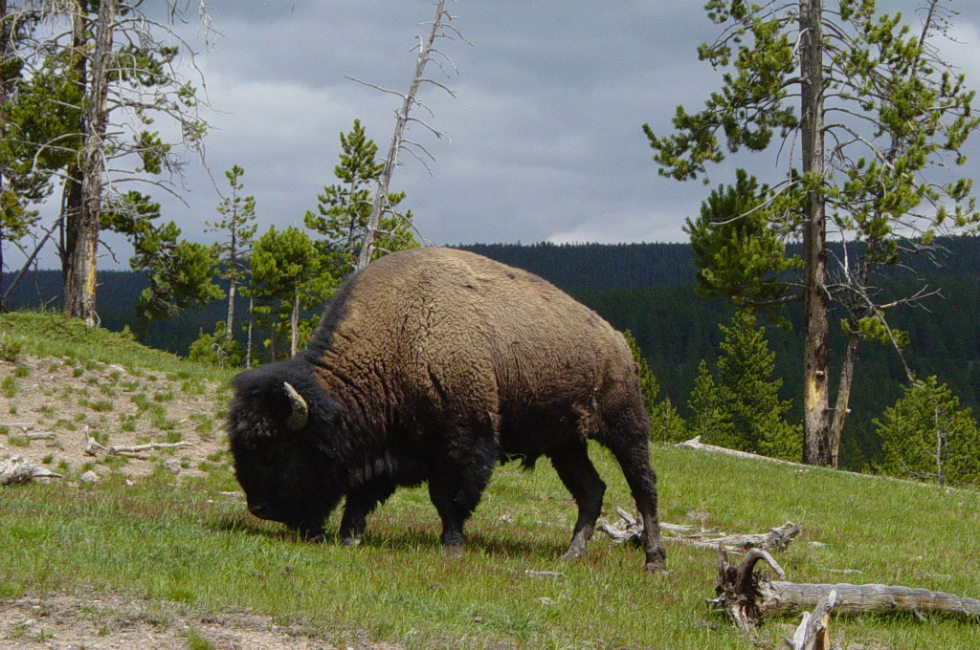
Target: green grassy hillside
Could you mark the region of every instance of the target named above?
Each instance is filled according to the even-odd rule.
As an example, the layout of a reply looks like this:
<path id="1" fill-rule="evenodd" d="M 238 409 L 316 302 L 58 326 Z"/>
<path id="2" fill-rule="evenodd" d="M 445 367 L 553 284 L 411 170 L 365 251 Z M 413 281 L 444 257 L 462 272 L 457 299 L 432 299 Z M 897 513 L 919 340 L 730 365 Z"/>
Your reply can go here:
<path id="1" fill-rule="evenodd" d="M 711 550 L 668 544 L 669 573 L 645 576 L 640 549 L 609 546 L 600 534 L 591 542 L 586 560 L 566 565 L 557 560 L 569 536 L 577 510 L 546 461 L 531 473 L 510 465 L 499 467 L 468 528 L 469 543 L 461 557 L 443 557 L 438 546 L 439 523 L 425 489 L 401 490 L 369 520 L 367 536 L 358 548 L 302 544 L 290 530 L 247 516 L 226 452 L 217 451 L 199 476 L 174 476 L 158 470 L 128 486 L 122 469 L 94 485 L 66 481 L 0 488 L 0 604 L 23 594 L 69 593 L 87 599 L 110 593 L 148 602 L 174 601 L 203 614 L 243 606 L 271 616 L 281 625 L 295 624 L 337 646 L 369 647 L 372 642 L 400 643 L 409 648 L 668 648 L 687 649 L 778 648 L 792 618 L 775 619 L 752 635 L 737 630 L 705 605 L 713 595 L 716 558 Z M 851 582 L 901 584 L 980 598 L 976 569 L 980 551 L 980 493 L 976 492 L 745 460 L 656 446 L 651 460 L 659 475 L 661 519 L 673 523 L 701 523 L 729 532 L 763 532 L 788 520 L 802 524 L 801 536 L 777 558 L 794 582 L 838 582 L 845 569 Z M 213 373 L 104 332 L 86 332 L 55 317 L 11 315 L 0 318 L 4 344 L 21 343 L 21 354 L 90 359 L 164 373 Z M 870 615 L 832 621 L 833 638 L 848 648 L 980 648 L 980 622 L 931 617 L 922 623 L 909 616 Z M 596 447 L 596 466 L 607 484 L 606 513 L 616 505 L 632 509 L 628 489 L 611 456 Z M 563 576 L 547 580 L 527 578 L 526 570 L 557 571 Z M 195 648 L 208 648 L 207 640 L 191 635 Z M 327 533 L 337 530 L 336 512 Z M 17 452 L 8 445 L 0 456 Z M 226 407 L 216 400 L 215 413 Z"/>

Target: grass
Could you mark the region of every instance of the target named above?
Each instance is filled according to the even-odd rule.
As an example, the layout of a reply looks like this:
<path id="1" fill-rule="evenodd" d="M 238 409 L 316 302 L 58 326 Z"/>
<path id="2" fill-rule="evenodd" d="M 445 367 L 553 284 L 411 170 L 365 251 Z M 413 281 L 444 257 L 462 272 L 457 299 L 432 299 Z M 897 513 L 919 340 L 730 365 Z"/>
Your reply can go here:
<path id="1" fill-rule="evenodd" d="M 647 576 L 639 549 L 609 546 L 601 536 L 591 542 L 585 560 L 567 565 L 558 561 L 575 520 L 576 508 L 546 461 L 531 473 L 510 464 L 498 468 L 468 528 L 469 544 L 459 558 L 440 553 L 438 519 L 424 488 L 400 490 L 371 517 L 361 546 L 341 549 L 334 537 L 340 513 L 332 515 L 326 544 L 308 545 L 282 526 L 248 516 L 235 481 L 227 453 L 214 452 L 198 465 L 204 477 L 174 476 L 160 466 L 132 487 L 114 473 L 95 485 L 35 484 L 4 488 L 0 500 L 0 599 L 61 590 L 93 596 L 110 591 L 154 602 L 167 599 L 204 612 L 246 606 L 284 625 L 295 623 L 323 632 L 335 647 L 362 646 L 362 638 L 404 644 L 408 649 L 590 648 L 742 650 L 783 648 L 780 638 L 795 618 L 776 619 L 749 636 L 706 608 L 705 599 L 713 597 L 716 555 L 710 550 L 668 544 L 669 573 Z M 790 519 L 803 525 L 802 535 L 777 558 L 795 582 L 838 582 L 844 569 L 859 570 L 848 581 L 916 586 L 980 599 L 976 568 L 980 550 L 980 492 L 863 477 L 820 469 L 801 469 L 655 446 L 651 460 L 659 475 L 661 520 L 677 523 L 704 523 L 728 532 L 763 532 Z M 232 373 L 185 363 L 98 330 L 79 330 L 76 350 L 61 346 L 68 339 L 51 316 L 10 314 L 0 317 L 0 328 L 22 316 L 27 324 L 5 332 L 6 340 L 21 343 L 25 354 L 71 356 L 73 367 L 99 368 L 93 362 L 122 365 L 136 376 L 224 383 Z M 979 623 L 931 616 L 922 624 L 910 616 L 870 615 L 832 621 L 835 642 L 894 650 L 909 648 L 975 649 L 980 646 Z M 605 506 L 632 507 L 626 482 L 608 453 L 596 447 L 591 455 L 608 487 Z M 156 421 L 166 422 L 165 409 L 142 393 L 129 398 Z M 555 580 L 528 580 L 525 570 L 559 571 L 564 576 Z M 190 647 L 206 648 L 204 638 L 189 629 L 184 637 Z M 50 456 L 61 472 L 69 475 L 67 464 Z M 208 413 L 217 429 L 224 413 Z"/>
<path id="2" fill-rule="evenodd" d="M 302 543 L 285 527 L 247 517 L 242 501 L 217 494 L 235 485 L 227 467 L 209 467 L 209 475 L 174 490 L 172 476 L 159 474 L 131 489 L 112 477 L 97 486 L 31 485 L 8 491 L 0 507 L 0 546 L 8 557 L 0 567 L 0 582 L 11 594 L 80 587 L 117 590 L 214 609 L 229 605 L 251 607 L 284 622 L 300 622 L 326 632 L 337 646 L 353 631 L 366 630 L 372 639 L 403 642 L 410 648 L 574 647 L 579 648 L 753 648 L 753 640 L 707 610 L 703 600 L 712 596 L 715 558 L 710 550 L 669 545 L 670 574 L 644 576 L 640 551 L 593 540 L 585 561 L 566 565 L 557 561 L 574 519 L 575 508 L 545 461 L 531 474 L 510 465 L 499 468 L 469 526 L 470 544 L 460 558 L 444 558 L 438 546 L 439 522 L 423 488 L 401 490 L 369 520 L 369 532 L 358 549 Z M 778 557 L 792 581 L 837 582 L 834 570 L 857 569 L 860 581 L 917 586 L 975 597 L 980 596 L 974 569 L 980 547 L 980 493 L 859 477 L 823 470 L 799 470 L 658 447 L 652 457 L 660 475 L 662 519 L 689 524 L 692 509 L 708 513 L 707 524 L 731 532 L 759 532 L 790 519 L 804 524 L 801 538 Z M 918 623 L 912 617 L 869 616 L 833 621 L 836 639 L 897 649 L 918 647 L 975 648 L 980 644 L 980 625 L 951 619 Z M 628 490 L 609 455 L 596 448 L 597 468 L 609 485 L 605 504 L 629 506 Z M 757 642 L 776 649 L 783 629 L 778 620 L 759 630 Z M 523 575 L 526 569 L 563 572 L 559 580 L 529 580 Z"/>

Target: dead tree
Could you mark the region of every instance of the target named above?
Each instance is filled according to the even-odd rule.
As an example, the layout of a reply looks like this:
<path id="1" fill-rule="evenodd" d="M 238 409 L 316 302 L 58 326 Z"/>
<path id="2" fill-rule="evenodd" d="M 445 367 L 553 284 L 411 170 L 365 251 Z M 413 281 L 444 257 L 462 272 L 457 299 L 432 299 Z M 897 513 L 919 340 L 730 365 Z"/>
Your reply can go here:
<path id="1" fill-rule="evenodd" d="M 716 590 L 716 598 L 711 602 L 726 612 L 730 619 L 744 629 L 750 629 L 760 624 L 767 615 L 774 613 L 792 613 L 813 609 L 835 592 L 834 608 L 840 614 L 857 614 L 866 612 L 907 613 L 920 617 L 929 611 L 975 618 L 980 618 L 980 601 L 951 594 L 910 587 L 875 584 L 855 585 L 847 583 L 831 584 L 808 584 L 787 582 L 785 573 L 768 552 L 758 549 L 750 550 L 738 565 L 729 563 L 727 552 L 719 547 L 718 556 L 719 581 Z M 771 580 L 767 572 L 755 572 L 754 567 L 759 560 L 763 560 L 779 580 Z"/>
<path id="2" fill-rule="evenodd" d="M 448 70 L 442 60 L 434 59 L 434 55 L 439 55 L 452 70 L 456 71 L 455 65 L 447 55 L 434 47 L 436 39 L 457 37 L 467 43 L 458 30 L 450 24 L 453 18 L 444 8 L 445 0 L 437 0 L 435 19 L 429 24 L 431 28 L 427 38 L 419 37 L 418 52 L 414 74 L 407 93 L 401 93 L 356 80 L 358 82 L 386 93 L 401 97 L 401 106 L 395 111 L 396 124 L 382 172 L 378 179 L 378 185 L 373 201 L 357 263 L 357 270 L 364 269 L 371 260 L 374 249 L 374 243 L 383 215 L 389 210 L 388 197 L 391 177 L 398 164 L 398 155 L 404 150 L 411 154 L 428 169 L 426 159 L 433 160 L 432 155 L 419 143 L 404 139 L 404 134 L 410 123 L 419 124 L 440 139 L 445 135 L 424 121 L 410 115 L 412 108 L 419 107 L 433 114 L 417 97 L 418 88 L 424 83 L 435 85 L 455 98 L 455 94 L 444 84 L 424 75 L 427 64 L 431 62 L 438 66 L 449 77 Z"/>
<path id="3" fill-rule="evenodd" d="M 70 158 L 58 174 L 64 178 L 62 215 L 58 222 L 58 249 L 62 260 L 66 312 L 92 325 L 96 323 L 96 258 L 106 215 L 122 222 L 146 219 L 128 192 L 122 192 L 117 186 L 135 181 L 158 188 L 180 198 L 177 183 L 184 171 L 180 151 L 193 151 L 203 159 L 203 138 L 208 128 L 201 115 L 207 96 L 199 95 L 177 63 L 176 48 L 189 55 L 191 67 L 198 73 L 190 46 L 173 27 L 191 5 L 191 0 L 166 0 L 163 22 L 152 19 L 153 13 L 142 0 L 109 0 L 89 4 L 59 0 L 24 0 L 21 11 L 36 13 L 43 26 L 21 53 L 27 76 L 37 74 L 54 61 L 66 66 L 62 71 L 79 90 L 75 103 L 59 102 L 59 111 L 78 123 L 45 142 L 30 143 L 39 153 L 53 151 Z M 205 37 L 213 31 L 202 0 L 196 2 Z M 169 134 L 149 129 L 162 118 L 176 126 Z M 52 238 L 48 233 L 40 245 Z M 118 223 L 111 227 L 124 230 Z M 77 138 L 79 145 L 69 143 Z"/>

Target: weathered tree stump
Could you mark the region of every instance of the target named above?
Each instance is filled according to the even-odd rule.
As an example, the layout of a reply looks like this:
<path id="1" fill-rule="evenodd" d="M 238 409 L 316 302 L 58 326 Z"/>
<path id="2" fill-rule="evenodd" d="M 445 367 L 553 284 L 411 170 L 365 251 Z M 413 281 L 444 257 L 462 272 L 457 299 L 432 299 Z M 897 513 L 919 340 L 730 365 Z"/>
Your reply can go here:
<path id="1" fill-rule="evenodd" d="M 20 484 L 28 482 L 36 478 L 63 478 L 62 475 L 52 472 L 44 468 L 27 462 L 19 456 L 14 456 L 7 460 L 0 461 L 0 485 L 5 485 Z"/>
<path id="2" fill-rule="evenodd" d="M 846 583 L 834 584 L 802 584 L 785 581 L 785 573 L 768 553 L 759 549 L 751 549 L 737 566 L 729 563 L 727 552 L 719 547 L 717 598 L 712 602 L 724 609 L 732 620 L 745 629 L 749 629 L 759 624 L 769 613 L 790 613 L 813 609 L 836 591 L 833 608 L 840 614 L 856 614 L 871 611 L 909 613 L 918 616 L 931 611 L 980 619 L 980 601 L 925 589 L 876 584 L 854 585 Z M 754 565 L 763 559 L 779 580 L 770 580 L 766 572 L 754 572 Z"/>

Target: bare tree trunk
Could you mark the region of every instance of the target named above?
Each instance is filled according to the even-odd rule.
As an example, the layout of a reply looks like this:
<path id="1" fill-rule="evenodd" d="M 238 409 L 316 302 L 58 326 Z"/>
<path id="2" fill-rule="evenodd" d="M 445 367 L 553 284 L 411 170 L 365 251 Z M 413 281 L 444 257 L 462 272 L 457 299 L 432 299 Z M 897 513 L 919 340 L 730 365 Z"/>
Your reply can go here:
<path id="1" fill-rule="evenodd" d="M 270 322 L 270 345 L 269 352 L 270 350 L 270 355 L 269 359 L 270 363 L 276 361 L 276 342 L 277 338 L 276 325 Z"/>
<path id="2" fill-rule="evenodd" d="M 65 289 L 65 310 L 70 316 L 81 318 L 88 325 L 96 325 L 96 259 L 99 236 L 103 186 L 103 175 L 105 171 L 104 144 L 107 120 L 107 96 L 112 54 L 113 35 L 118 0 L 101 0 L 95 32 L 95 41 L 90 68 L 91 76 L 89 90 L 81 169 L 82 183 L 82 208 L 71 253 L 72 257 Z"/>
<path id="3" fill-rule="evenodd" d="M 234 303 L 236 294 L 236 281 L 234 277 L 232 277 L 230 282 L 228 312 L 226 324 L 226 336 L 229 342 L 232 340 L 233 334 L 233 323 L 235 307 Z"/>
<path id="4" fill-rule="evenodd" d="M 431 25 L 431 29 L 428 38 L 420 43 L 415 71 L 407 94 L 403 96 L 403 104 L 397 112 L 396 125 L 382 173 L 379 177 L 378 184 L 358 258 L 357 270 L 363 269 L 370 263 L 374 248 L 374 242 L 382 215 L 388 210 L 389 185 L 393 172 L 398 162 L 398 155 L 402 147 L 403 135 L 408 122 L 411 108 L 418 103 L 415 96 L 422 81 L 425 67 L 428 62 L 436 36 L 443 25 L 444 9 L 444 0 L 438 0 L 435 18 Z"/>
<path id="5" fill-rule="evenodd" d="M 229 260 L 230 280 L 229 295 L 228 312 L 226 324 L 226 336 L 229 342 L 233 339 L 233 325 L 235 305 L 235 297 L 237 282 L 237 248 L 238 244 L 237 239 L 237 228 L 236 223 L 232 220 L 231 231 L 231 237 L 229 253 Z"/>
<path id="6" fill-rule="evenodd" d="M 824 168 L 823 96 L 824 87 L 823 72 L 822 0 L 800 0 L 800 11 L 802 95 L 801 120 L 803 167 L 804 178 L 809 185 L 804 234 L 804 310 L 805 326 L 804 377 L 804 424 L 803 463 L 815 465 L 831 465 L 829 414 L 829 355 L 828 296 L 826 290 L 826 241 L 825 198 L 822 191 Z"/>
<path id="7" fill-rule="evenodd" d="M 74 265 L 74 252 L 78 236 L 78 230 L 81 221 L 82 207 L 81 174 L 78 158 L 68 162 L 65 169 L 65 176 L 62 194 L 62 217 L 59 224 L 58 253 L 61 261 L 63 285 L 67 288 L 69 271 Z M 73 69 L 77 84 L 83 91 L 87 88 L 88 72 L 88 54 L 86 54 L 86 35 L 87 23 L 81 10 L 77 8 L 71 12 L 72 30 L 72 45 Z M 87 117 L 84 110 L 80 110 L 78 120 L 78 133 L 87 134 Z"/>
<path id="8" fill-rule="evenodd" d="M 254 297 L 250 296 L 249 299 L 249 319 L 247 333 L 246 363 L 245 368 L 251 368 L 253 334 L 254 314 Z"/>
<path id="9" fill-rule="evenodd" d="M 294 297 L 293 306 L 291 317 L 291 344 L 290 355 L 295 356 L 298 349 L 298 326 L 299 316 L 300 298 L 299 291 L 297 290 Z"/>
<path id="10" fill-rule="evenodd" d="M 856 352 L 860 339 L 860 334 L 855 323 L 851 323 L 842 366 L 840 376 L 833 419 L 831 427 L 831 456 L 833 468 L 838 468 L 839 451 L 843 428 L 849 413 L 849 398 L 853 377 Z"/>
<path id="11" fill-rule="evenodd" d="M 0 39 L 0 56 L 5 63 L 12 61 L 13 57 L 11 35 L 8 30 L 7 11 L 7 0 L 0 0 Z M 3 132 L 3 137 L 6 137 L 6 107 L 8 99 L 8 80 L 4 74 L 4 68 L 0 65 L 0 105 L 4 110 L 0 111 L 0 128 Z M 6 294 L 3 290 L 3 271 L 4 267 L 3 256 L 3 225 L 0 221 L 0 312 L 5 311 Z M 4 178 L 0 173 L 0 198 L 7 192 L 3 184 Z"/>

